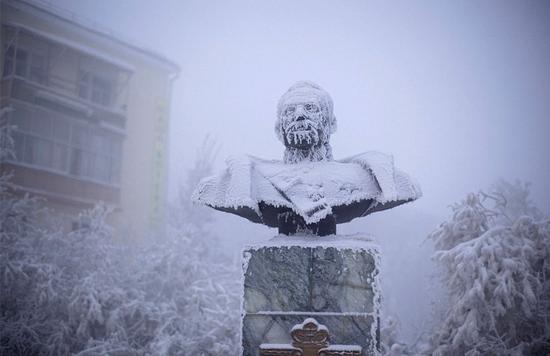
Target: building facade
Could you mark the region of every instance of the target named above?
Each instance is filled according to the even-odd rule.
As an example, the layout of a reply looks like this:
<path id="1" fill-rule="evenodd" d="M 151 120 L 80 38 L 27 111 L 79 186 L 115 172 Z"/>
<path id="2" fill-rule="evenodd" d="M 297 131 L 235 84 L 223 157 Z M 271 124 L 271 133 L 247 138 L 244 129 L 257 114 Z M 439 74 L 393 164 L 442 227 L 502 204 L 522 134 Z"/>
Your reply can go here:
<path id="1" fill-rule="evenodd" d="M 2 0 L 1 5 L 1 58 L 0 107 L 11 107 L 10 112 L 2 118 L 3 123 L 12 125 L 16 156 L 2 163 L 2 173 L 10 172 L 17 191 L 21 193 L 27 192 L 44 197 L 51 208 L 73 220 L 79 212 L 101 201 L 115 209 L 110 220 L 117 228 L 136 238 L 142 238 L 152 230 L 163 227 L 167 182 L 169 112 L 172 84 L 179 71 L 178 65 L 151 51 L 124 41 L 106 31 L 87 25 L 83 21 L 41 2 L 25 0 Z"/>

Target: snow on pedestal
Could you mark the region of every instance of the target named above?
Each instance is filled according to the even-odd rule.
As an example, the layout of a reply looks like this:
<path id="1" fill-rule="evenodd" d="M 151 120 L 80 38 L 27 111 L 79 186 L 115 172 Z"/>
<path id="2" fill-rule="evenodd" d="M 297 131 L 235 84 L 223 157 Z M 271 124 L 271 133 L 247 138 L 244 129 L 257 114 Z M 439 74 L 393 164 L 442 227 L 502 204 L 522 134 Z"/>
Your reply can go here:
<path id="1" fill-rule="evenodd" d="M 378 353 L 379 343 L 379 306 L 380 296 L 378 279 L 379 273 L 379 255 L 377 247 L 372 240 L 360 235 L 348 236 L 335 235 L 320 237 L 302 235 L 288 236 L 280 235 L 265 243 L 245 248 L 243 268 L 244 276 L 244 286 L 242 318 L 242 355 L 258 355 L 260 344 L 271 344 L 290 343 L 290 332 L 293 326 L 301 323 L 307 318 L 314 318 L 330 330 L 330 344 L 352 344 L 362 346 L 363 355 L 374 355 Z"/>

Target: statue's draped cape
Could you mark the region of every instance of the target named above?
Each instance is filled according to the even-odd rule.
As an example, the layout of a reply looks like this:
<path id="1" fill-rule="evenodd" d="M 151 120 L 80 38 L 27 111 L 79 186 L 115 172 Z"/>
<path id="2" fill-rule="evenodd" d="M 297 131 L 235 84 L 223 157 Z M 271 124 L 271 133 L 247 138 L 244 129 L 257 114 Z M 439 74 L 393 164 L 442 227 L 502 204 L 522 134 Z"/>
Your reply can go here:
<path id="1" fill-rule="evenodd" d="M 251 156 L 234 157 L 227 160 L 227 168 L 219 174 L 203 179 L 193 194 L 193 201 L 219 210 L 236 214 L 256 223 L 260 223 L 273 227 L 278 227 L 277 216 L 290 210 L 303 217 L 306 223 L 313 224 L 332 214 L 335 218 L 337 224 L 348 222 L 357 217 L 365 216 L 371 213 L 387 209 L 418 199 L 422 194 L 419 185 L 405 173 L 395 168 L 392 156 L 377 152 L 366 152 L 346 159 L 332 161 L 306 162 L 287 164 L 274 160 L 266 160 Z"/>

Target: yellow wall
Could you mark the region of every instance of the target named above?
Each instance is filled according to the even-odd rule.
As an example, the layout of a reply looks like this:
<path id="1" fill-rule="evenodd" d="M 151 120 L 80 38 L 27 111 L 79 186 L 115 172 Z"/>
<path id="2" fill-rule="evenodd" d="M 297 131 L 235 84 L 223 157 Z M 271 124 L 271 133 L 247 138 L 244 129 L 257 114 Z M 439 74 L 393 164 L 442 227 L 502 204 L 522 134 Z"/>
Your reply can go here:
<path id="1" fill-rule="evenodd" d="M 2 21 L 24 24 L 48 35 L 60 37 L 87 47 L 131 66 L 133 71 L 129 78 L 126 99 L 127 106 L 126 115 L 126 137 L 123 144 L 120 195 L 120 205 L 113 217 L 115 226 L 130 235 L 131 239 L 142 239 L 146 237 L 151 226 L 155 195 L 155 181 L 160 181 L 160 194 L 156 200 L 162 209 L 166 202 L 167 146 L 171 77 L 175 71 L 174 67 L 135 50 L 42 12 L 26 5 L 16 4 L 16 7 L 23 7 L 24 11 L 16 10 L 10 5 L 13 1 L 2 2 Z M 66 56 L 60 59 L 64 65 L 56 65 L 54 73 L 68 79 L 76 73 L 76 56 L 70 51 L 66 51 Z M 157 151 L 163 152 L 160 162 L 154 157 Z M 159 133 L 162 138 L 162 142 L 158 140 Z M 162 172 L 154 171 L 160 168 Z"/>

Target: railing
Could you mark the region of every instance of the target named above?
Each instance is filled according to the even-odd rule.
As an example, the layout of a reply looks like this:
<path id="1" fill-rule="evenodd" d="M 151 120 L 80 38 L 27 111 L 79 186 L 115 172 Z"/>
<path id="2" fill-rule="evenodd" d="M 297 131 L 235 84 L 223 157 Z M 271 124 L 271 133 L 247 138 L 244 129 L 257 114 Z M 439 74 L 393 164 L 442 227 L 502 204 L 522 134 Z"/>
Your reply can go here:
<path id="1" fill-rule="evenodd" d="M 76 96 L 75 93 L 77 93 L 77 83 L 68 80 L 59 76 L 50 74 L 48 77 L 48 83 L 50 87 L 58 89 L 64 92 L 72 94 Z"/>
<path id="2" fill-rule="evenodd" d="M 106 112 L 124 118 L 126 117 L 126 113 L 123 107 L 117 109 L 112 107 L 101 105 L 89 100 L 85 100 L 77 95 L 76 84 L 63 78 L 51 75 L 48 77 L 49 85 L 42 84 L 17 75 L 11 75 L 2 79 L 4 80 L 14 80 L 14 86 L 16 86 L 20 83 L 23 83 L 37 89 L 48 91 L 58 96 L 63 100 L 68 100 L 78 104 L 90 107 L 93 110 L 97 110 L 101 112 Z M 28 97 L 20 97 L 19 99 L 28 101 L 34 98 Z M 13 87 L 11 96 L 17 95 Z"/>
<path id="3" fill-rule="evenodd" d="M 10 105 L 13 109 L 8 118 L 9 122 L 15 125 L 14 135 L 16 156 L 8 159 L 11 163 L 62 175 L 67 177 L 99 184 L 113 188 L 119 188 L 120 182 L 120 171 L 122 159 L 122 138 L 107 134 L 91 125 L 76 121 L 69 116 L 17 100 L 13 100 Z M 16 115 L 21 112 L 26 112 L 26 121 L 18 121 Z M 64 126 L 67 130 L 64 135 L 54 128 Z M 73 155 L 85 155 L 79 163 L 75 161 Z M 80 133 L 82 142 L 73 137 L 76 133 Z M 35 124 L 39 121 L 42 122 L 39 131 Z M 100 172 L 104 172 L 107 176 L 102 176 Z M 103 160 L 104 166 L 100 165 Z M 18 127 L 21 123 L 23 127 Z"/>

